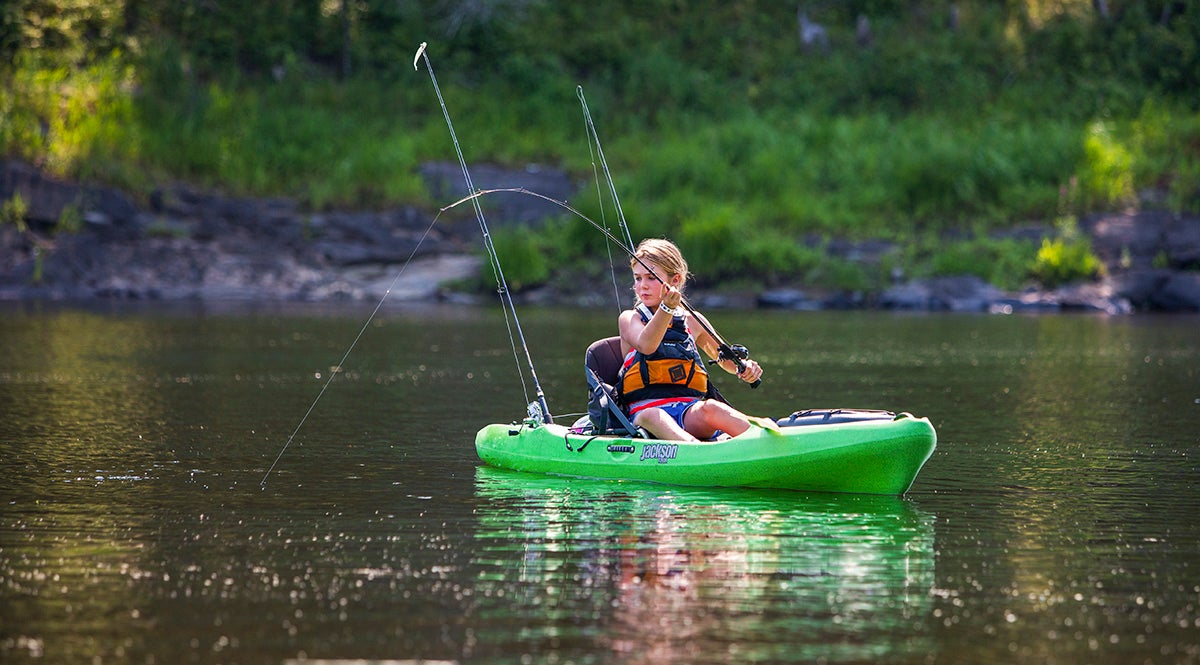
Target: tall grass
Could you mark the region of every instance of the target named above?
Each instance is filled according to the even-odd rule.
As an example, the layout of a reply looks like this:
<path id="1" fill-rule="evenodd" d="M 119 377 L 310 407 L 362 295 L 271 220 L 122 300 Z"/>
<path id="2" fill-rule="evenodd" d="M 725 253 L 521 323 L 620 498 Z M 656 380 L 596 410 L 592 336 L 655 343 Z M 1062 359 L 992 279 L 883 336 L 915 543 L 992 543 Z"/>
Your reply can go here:
<path id="1" fill-rule="evenodd" d="M 716 206 L 732 207 L 743 224 L 790 233 L 886 235 L 917 227 L 997 226 L 1054 215 L 1059 187 L 1077 176 L 1085 209 L 1128 205 L 1141 189 L 1166 185 L 1175 209 L 1195 208 L 1200 115 L 1150 105 L 1137 117 L 1122 121 L 1027 120 L 998 113 L 968 122 L 934 114 L 913 114 L 898 118 L 879 113 L 828 116 L 800 111 L 763 113 L 747 110 L 725 120 L 677 116 L 657 129 L 631 130 L 606 147 L 624 199 L 649 228 L 672 231 Z M 184 82 L 159 89 L 115 58 L 82 69 L 17 67 L 0 95 L 0 140 L 6 153 L 24 157 L 62 175 L 106 180 L 138 188 L 166 178 L 179 178 L 246 194 L 294 196 L 313 206 L 382 206 L 426 200 L 415 166 L 424 160 L 454 157 L 436 104 L 410 88 L 383 89 L 372 82 L 288 79 L 266 85 Z M 496 91 L 447 87 L 446 96 L 468 159 L 517 164 L 529 161 L 560 162 L 584 177 L 591 171 L 573 88 L 499 104 Z"/>
<path id="2" fill-rule="evenodd" d="M 915 116 L 894 120 L 879 114 L 828 118 L 803 114 L 773 120 L 754 115 L 710 124 L 654 142 L 631 138 L 618 146 L 627 173 L 625 193 L 656 226 L 679 227 L 713 207 L 734 206 L 743 223 L 795 234 L 814 233 L 865 237 L 904 234 L 914 228 L 994 227 L 1054 215 L 1059 186 L 1074 174 L 1085 154 L 1080 129 L 1067 122 L 1025 122 L 986 118 L 973 125 L 954 125 L 937 116 Z"/>
<path id="3" fill-rule="evenodd" d="M 134 69 L 116 55 L 83 68 L 45 65 L 25 56 L 5 77 L 5 84 L 0 90 L 0 147 L 5 153 L 31 161 L 55 173 L 76 178 L 108 180 L 127 185 L 133 184 L 130 169 L 139 162 L 136 133 L 139 129 L 133 117 Z"/>

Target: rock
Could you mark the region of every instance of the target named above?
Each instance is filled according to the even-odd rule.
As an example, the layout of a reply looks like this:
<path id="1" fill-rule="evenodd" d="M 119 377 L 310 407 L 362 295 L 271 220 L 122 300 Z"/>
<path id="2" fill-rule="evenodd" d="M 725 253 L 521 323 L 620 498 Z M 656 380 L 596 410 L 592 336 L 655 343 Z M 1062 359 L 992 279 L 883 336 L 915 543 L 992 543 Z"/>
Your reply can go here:
<path id="1" fill-rule="evenodd" d="M 1200 218 L 1179 216 L 1166 212 L 1148 211 L 1091 217 L 1082 226 L 1091 238 L 1094 252 L 1108 265 L 1118 271 L 1122 270 L 1170 267 L 1176 269 L 1200 269 Z"/>
<path id="2" fill-rule="evenodd" d="M 397 299 L 431 301 L 446 298 L 443 284 L 469 278 L 479 272 L 478 225 L 440 218 L 435 225 L 432 213 L 411 207 L 380 211 L 338 211 L 310 213 L 290 199 L 229 197 L 179 186 L 162 187 L 150 194 L 146 211 L 116 190 L 60 182 L 21 162 L 7 162 L 0 171 L 0 192 L 8 197 L 20 192 L 37 227 L 24 233 L 11 226 L 0 226 L 0 299 L 47 298 L 83 298 L 239 300 L 375 300 L 387 295 Z M 566 199 L 574 191 L 563 172 L 532 167 L 511 173 L 495 167 L 480 167 L 481 182 L 493 186 L 523 186 Z M 515 223 L 528 223 L 562 211 L 557 205 L 533 197 L 516 195 L 501 204 L 499 218 Z M 43 232 L 57 222 L 66 206 L 84 201 L 83 218 L 88 222 L 80 232 L 49 235 Z M 443 174 L 448 185 L 456 172 L 434 164 L 429 174 Z"/>
<path id="3" fill-rule="evenodd" d="M 1113 294 L 1130 302 L 1135 308 L 1152 308 L 1156 293 L 1162 289 L 1170 276 L 1170 271 L 1162 269 L 1145 268 L 1126 271 L 1117 274 L 1108 280 L 1112 285 Z"/>
<path id="4" fill-rule="evenodd" d="M 819 303 L 808 298 L 804 292 L 798 289 L 789 288 L 767 290 L 758 295 L 757 304 L 760 308 L 769 309 L 815 310 L 820 309 Z"/>
<path id="5" fill-rule="evenodd" d="M 851 262 L 871 264 L 878 264 L 884 257 L 897 251 L 897 246 L 894 242 L 883 240 L 869 240 L 855 241 L 835 238 L 831 239 L 817 235 L 809 235 L 804 241 L 806 246 L 813 248 L 819 248 L 828 256 Z"/>
<path id="6" fill-rule="evenodd" d="M 694 305 L 704 311 L 716 309 L 725 309 L 736 308 L 739 301 L 727 295 L 711 293 L 713 294 L 702 294 L 696 299 L 692 301 Z"/>
<path id="7" fill-rule="evenodd" d="M 1169 267 L 1177 270 L 1192 271 L 1200 270 L 1200 218 L 1176 219 L 1165 230 L 1163 234 L 1163 242 L 1165 254 Z"/>
<path id="8" fill-rule="evenodd" d="M 1106 282 L 1085 283 L 1069 285 L 1056 290 L 1053 297 L 1059 301 L 1062 310 L 1096 312 L 1111 315 L 1122 315 L 1132 313 L 1133 308 L 1130 300 L 1115 293 L 1113 282 Z"/>
<path id="9" fill-rule="evenodd" d="M 865 295 L 860 291 L 843 291 L 829 295 L 821 300 L 820 309 L 835 310 L 848 310 L 861 309 L 865 306 L 866 300 Z"/>
<path id="10" fill-rule="evenodd" d="M 991 313 L 1001 314 L 1024 313 L 1045 313 L 1058 312 L 1062 309 L 1060 301 L 1050 294 L 1036 290 L 1031 290 L 1015 295 L 1006 295 L 998 298 L 989 303 L 987 311 Z"/>
<path id="11" fill-rule="evenodd" d="M 477 190 L 523 188 L 559 201 L 565 201 L 579 189 L 564 171 L 531 164 L 522 171 L 507 169 L 495 165 L 483 164 L 470 167 L 472 180 Z M 514 224 L 537 224 L 548 218 L 561 215 L 567 212 L 555 203 L 531 195 L 512 192 L 500 192 L 486 195 L 479 200 L 487 221 L 502 226 Z M 460 165 L 448 162 L 425 163 L 419 170 L 433 198 L 443 206 L 452 204 L 468 195 Z M 456 217 L 470 216 L 471 207 L 464 203 Z"/>
<path id="12" fill-rule="evenodd" d="M 73 208 L 86 223 L 99 226 L 113 225 L 118 226 L 132 223 L 140 210 L 127 195 L 109 188 L 81 186 L 46 175 L 32 166 L 15 160 L 9 160 L 0 165 L 0 201 L 7 201 L 19 194 L 27 206 L 26 220 L 35 225 L 49 227 L 56 225 L 69 208 Z"/>
<path id="13" fill-rule="evenodd" d="M 922 310 L 930 308 L 931 298 L 931 290 L 928 284 L 921 280 L 914 280 L 894 285 L 886 289 L 881 295 L 879 301 L 880 306 L 885 309 L 902 310 Z"/>
<path id="14" fill-rule="evenodd" d="M 931 308 L 937 310 L 946 310 L 956 312 L 979 312 L 986 311 L 990 303 L 1001 295 L 1001 291 L 978 276 L 972 275 L 961 275 L 931 279 Z"/>
<path id="15" fill-rule="evenodd" d="M 449 293 L 443 285 L 478 274 L 479 229 L 468 206 L 434 220 L 435 212 L 409 207 L 378 211 L 305 211 L 291 199 L 229 197 L 173 185 L 151 192 L 145 210 L 118 190 L 64 182 L 20 161 L 0 163 L 0 199 L 20 194 L 28 206 L 29 230 L 0 224 L 0 299 L 81 299 L 86 298 L 240 300 L 374 300 L 389 292 L 394 299 L 476 301 L 475 296 Z M 1135 310 L 1200 311 L 1200 218 L 1151 211 L 1095 215 L 1080 223 L 1110 276 L 1102 281 L 1073 284 L 1053 291 L 1031 290 L 1016 294 L 1004 293 L 977 277 L 967 275 L 906 280 L 902 272 L 893 270 L 893 284 L 877 296 L 859 291 L 815 295 L 795 286 L 763 290 L 758 296 L 691 293 L 702 309 L 743 306 L 796 310 L 880 308 L 902 310 L 1037 312 L 1076 310 L 1121 314 Z M 558 200 L 567 200 L 576 190 L 566 173 L 540 166 L 508 171 L 490 164 L 471 167 L 480 187 L 523 187 Z M 492 225 L 533 224 L 565 212 L 558 205 L 532 196 L 508 193 L 485 196 L 485 208 Z M 893 242 L 812 236 L 803 242 L 839 260 L 876 268 L 899 249 Z M 451 203 L 467 193 L 457 164 L 433 163 L 421 168 L 435 198 Z M 549 285 L 520 294 L 519 299 L 550 303 L 571 301 L 594 307 L 594 292 L 571 293 Z M 1033 241 L 1054 233 L 1050 227 L 1029 225 L 1005 231 L 1002 235 Z M 85 223 L 76 233 L 50 233 L 71 205 Z"/>
<path id="16" fill-rule="evenodd" d="M 963 312 L 976 312 L 987 311 L 990 305 L 1002 296 L 1000 290 L 974 275 L 961 275 L 910 281 L 906 283 L 893 286 L 884 291 L 880 299 L 880 305 L 887 309 L 910 310 L 929 310 Z"/>
<path id="17" fill-rule="evenodd" d="M 1162 285 L 1160 289 L 1151 295 L 1151 305 L 1158 309 L 1173 311 L 1200 311 L 1200 272 L 1177 272 L 1169 275 Z"/>

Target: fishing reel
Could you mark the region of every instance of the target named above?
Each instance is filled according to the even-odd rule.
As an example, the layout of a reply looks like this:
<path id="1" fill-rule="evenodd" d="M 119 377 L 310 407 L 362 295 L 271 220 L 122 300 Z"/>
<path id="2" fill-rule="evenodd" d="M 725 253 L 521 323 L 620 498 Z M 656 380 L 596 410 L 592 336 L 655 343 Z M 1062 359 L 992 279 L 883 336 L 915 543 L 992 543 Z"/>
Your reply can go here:
<path id="1" fill-rule="evenodd" d="M 744 361 L 749 359 L 749 350 L 744 345 L 736 344 L 732 345 L 722 344 L 718 348 L 718 359 L 709 363 L 712 364 L 725 360 L 733 361 L 738 369 L 739 374 L 745 368 Z M 756 388 L 762 383 L 760 378 L 751 384 L 751 388 Z"/>
<path id="2" fill-rule="evenodd" d="M 743 361 L 749 358 L 749 350 L 744 345 L 734 344 L 729 347 L 729 350 L 735 358 Z"/>
<path id="3" fill-rule="evenodd" d="M 721 344 L 718 349 L 718 360 L 709 360 L 709 364 L 715 364 L 720 361 L 729 360 L 734 361 L 740 368 L 743 361 L 749 359 L 749 350 L 743 345 L 738 344 L 730 345 Z"/>
<path id="4" fill-rule="evenodd" d="M 540 401 L 532 401 L 527 406 L 527 416 L 525 420 L 525 424 L 531 426 L 535 426 L 549 421 L 546 418 L 542 407 Z"/>

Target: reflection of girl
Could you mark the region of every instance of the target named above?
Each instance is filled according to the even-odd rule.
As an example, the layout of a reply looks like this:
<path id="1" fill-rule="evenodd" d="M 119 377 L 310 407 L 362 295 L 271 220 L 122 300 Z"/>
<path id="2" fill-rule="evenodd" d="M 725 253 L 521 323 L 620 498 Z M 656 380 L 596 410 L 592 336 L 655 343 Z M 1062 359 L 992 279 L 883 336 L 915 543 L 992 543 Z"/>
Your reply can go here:
<path id="1" fill-rule="evenodd" d="M 707 374 L 704 361 L 696 351 L 697 346 L 713 359 L 718 358 L 718 343 L 699 322 L 708 323 L 700 314 L 679 309 L 683 286 L 689 273 L 687 264 L 678 248 L 666 239 L 648 239 L 640 243 L 631 262 L 634 292 L 638 300 L 635 307 L 619 314 L 619 327 L 625 361 L 619 383 L 623 405 L 628 409 L 636 426 L 644 428 L 660 440 L 709 440 L 720 431 L 735 437 L 750 428 L 751 418 L 722 402 L 703 398 L 707 388 Z M 721 360 L 718 364 L 725 370 L 751 384 L 762 376 L 762 369 L 755 361 L 747 359 L 740 374 L 733 360 Z M 765 419 L 753 419 L 765 426 L 775 426 Z"/>

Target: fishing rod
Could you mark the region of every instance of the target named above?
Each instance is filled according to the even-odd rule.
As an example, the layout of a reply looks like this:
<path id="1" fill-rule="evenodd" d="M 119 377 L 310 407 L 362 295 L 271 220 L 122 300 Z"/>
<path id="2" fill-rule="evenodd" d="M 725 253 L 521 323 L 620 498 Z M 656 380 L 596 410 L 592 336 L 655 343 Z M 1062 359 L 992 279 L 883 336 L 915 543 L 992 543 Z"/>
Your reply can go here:
<path id="1" fill-rule="evenodd" d="M 585 122 L 585 128 L 588 139 L 589 154 L 592 159 L 593 173 L 595 180 L 601 221 L 607 229 L 604 201 L 599 174 L 596 168 L 596 154 L 598 154 L 617 215 L 618 223 L 624 234 L 629 246 L 634 244 L 616 191 L 615 184 L 603 153 L 598 134 L 584 95 L 582 86 L 577 85 L 577 95 L 580 101 Z M 606 249 L 614 293 L 614 301 L 619 311 L 621 308 L 621 295 L 610 243 L 606 242 Z"/>
<path id="2" fill-rule="evenodd" d="M 596 154 L 600 156 L 600 165 L 604 170 L 605 181 L 608 182 L 608 193 L 612 198 L 613 207 L 617 209 L 617 222 L 625 234 L 625 240 L 630 247 L 634 246 L 634 237 L 629 232 L 629 224 L 625 222 L 625 212 L 620 206 L 620 199 L 617 195 L 617 184 L 612 179 L 612 172 L 608 168 L 608 162 L 604 156 L 604 149 L 600 145 L 600 135 L 596 130 L 596 126 L 592 119 L 592 113 L 588 108 L 588 101 L 583 95 L 583 85 L 575 85 L 575 91 L 580 99 L 580 105 L 583 109 L 583 119 L 588 131 L 588 150 L 595 144 Z M 599 177 L 596 181 L 596 188 L 600 187 Z M 601 205 L 601 215 L 604 210 Z"/>
<path id="3" fill-rule="evenodd" d="M 513 193 L 531 196 L 551 203 L 577 216 L 590 224 L 623 250 L 649 272 L 652 277 L 661 283 L 666 284 L 660 275 L 636 253 L 635 248 L 626 245 L 608 229 L 564 201 L 559 200 L 522 187 L 479 190 L 439 210 L 438 217 L 444 212 L 469 201 L 478 209 L 479 205 L 478 200 L 486 195 L 501 193 Z M 680 304 L 692 315 L 694 320 L 718 343 L 718 360 L 729 360 L 734 362 L 739 374 L 746 369 L 744 361 L 749 358 L 749 353 L 744 345 L 729 345 L 703 317 L 699 316 L 681 292 Z M 751 383 L 751 388 L 757 388 L 761 383 L 761 378 Z"/>
<path id="4" fill-rule="evenodd" d="M 482 232 L 484 245 L 494 272 L 498 287 L 506 312 L 506 324 L 508 320 L 507 314 L 511 313 L 513 326 L 522 346 L 536 394 L 537 410 L 530 404 L 529 415 L 547 424 L 553 421 L 543 390 L 538 380 L 530 352 L 518 319 L 515 306 L 501 267 L 499 257 L 495 247 L 482 210 L 477 198 L 468 197 L 472 203 L 476 218 Z M 423 59 L 439 103 L 452 140 L 466 186 L 469 192 L 476 190 L 426 50 L 427 42 L 421 42 L 413 61 L 414 70 L 418 70 L 418 63 Z M 524 375 L 520 371 L 520 364 L 518 360 L 518 369 L 524 389 Z M 515 343 L 512 339 L 512 327 L 509 333 L 516 357 Z M 525 396 L 528 400 L 528 391 Z"/>
<path id="5" fill-rule="evenodd" d="M 585 117 L 585 122 L 589 135 L 589 147 L 594 144 L 604 173 L 617 214 L 619 225 L 624 232 L 629 247 L 633 247 L 634 243 L 619 200 L 613 179 L 603 152 L 595 125 L 593 121 L 584 95 L 582 86 L 577 86 L 577 95 L 581 103 L 583 113 Z"/>

